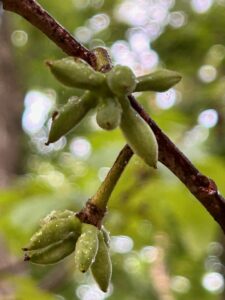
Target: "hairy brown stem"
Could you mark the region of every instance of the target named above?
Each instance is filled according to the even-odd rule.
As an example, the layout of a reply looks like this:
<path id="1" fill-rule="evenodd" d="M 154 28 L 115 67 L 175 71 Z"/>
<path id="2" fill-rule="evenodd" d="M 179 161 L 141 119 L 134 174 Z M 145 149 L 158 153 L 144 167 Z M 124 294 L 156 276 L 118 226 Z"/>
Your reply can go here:
<path id="1" fill-rule="evenodd" d="M 214 182 L 209 178 L 201 174 L 186 157 L 162 131 L 137 102 L 132 95 L 128 97 L 133 107 L 149 125 L 155 133 L 159 146 L 159 160 L 177 176 L 186 186 L 190 191 L 202 204 L 220 225 L 225 233 L 225 199 L 220 195 Z M 96 59 L 94 54 L 81 45 L 62 27 L 42 8 L 33 0 L 2 0 L 4 9 L 7 10 L 12 11 L 22 16 L 48 36 L 52 40 L 66 53 L 70 55 L 79 57 L 83 59 L 95 68 Z"/>

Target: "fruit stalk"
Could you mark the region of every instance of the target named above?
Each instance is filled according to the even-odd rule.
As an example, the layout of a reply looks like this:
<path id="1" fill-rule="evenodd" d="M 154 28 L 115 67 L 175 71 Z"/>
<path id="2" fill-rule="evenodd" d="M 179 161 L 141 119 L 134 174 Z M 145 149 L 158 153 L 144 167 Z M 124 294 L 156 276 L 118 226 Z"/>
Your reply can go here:
<path id="1" fill-rule="evenodd" d="M 133 154 L 133 152 L 127 144 L 122 150 L 107 175 L 105 179 L 100 186 L 95 195 L 91 198 L 90 202 L 95 205 L 99 208 L 103 210 L 105 210 L 110 196 L 121 175 L 128 163 Z"/>

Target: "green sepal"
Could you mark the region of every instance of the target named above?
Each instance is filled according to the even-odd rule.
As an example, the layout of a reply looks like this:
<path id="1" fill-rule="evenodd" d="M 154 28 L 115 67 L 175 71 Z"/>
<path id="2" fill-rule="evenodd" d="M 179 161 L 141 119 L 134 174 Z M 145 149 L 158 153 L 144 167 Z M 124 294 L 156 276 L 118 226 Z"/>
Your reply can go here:
<path id="1" fill-rule="evenodd" d="M 76 268 L 80 270 L 82 272 L 86 272 L 89 268 L 95 259 L 98 249 L 98 228 L 90 224 L 83 223 L 82 226 L 82 233 L 78 239 L 76 244 L 75 253 L 75 262 Z"/>
<path id="2" fill-rule="evenodd" d="M 112 130 L 119 126 L 121 121 L 122 109 L 120 104 L 117 99 L 113 98 L 103 98 L 100 102 L 97 109 L 96 120 L 98 124 L 102 129 L 107 130 Z"/>
<path id="3" fill-rule="evenodd" d="M 99 242 L 99 246 L 97 254 L 94 263 L 91 265 L 91 269 L 93 276 L 95 279 L 100 288 L 103 292 L 107 292 L 108 287 L 111 279 L 112 271 L 112 265 L 110 257 L 108 248 L 104 240 L 103 233 L 99 230 L 98 236 Z"/>
<path id="4" fill-rule="evenodd" d="M 56 141 L 66 134 L 77 125 L 78 125 L 84 117 L 91 109 L 97 105 L 97 99 L 95 94 L 87 91 L 80 98 L 76 97 L 71 97 L 65 105 L 57 112 L 53 114 L 51 127 L 50 129 L 47 145 Z"/>
<path id="5" fill-rule="evenodd" d="M 163 69 L 143 76 L 137 77 L 137 86 L 136 84 L 135 92 L 142 91 L 148 91 L 163 92 L 167 90 L 177 84 L 181 79 L 182 78 L 180 74 L 174 71 L 169 70 L 165 69 Z"/>
<path id="6" fill-rule="evenodd" d="M 71 233 L 63 240 L 61 240 L 44 248 L 38 250 L 28 251 L 25 254 L 24 260 L 27 261 L 31 261 L 32 263 L 45 265 L 57 263 L 58 262 L 73 252 L 75 248 L 75 233 Z"/>
<path id="7" fill-rule="evenodd" d="M 97 72 L 88 64 L 84 61 L 78 58 L 71 57 L 67 57 L 62 59 L 54 61 L 47 61 L 47 64 L 55 77 L 63 84 L 70 87 L 78 88 L 87 90 L 97 90 L 105 81 L 105 77 L 103 73 Z"/>
<path id="8" fill-rule="evenodd" d="M 158 144 L 155 136 L 152 130 L 149 126 L 141 117 L 131 106 L 128 99 L 124 97 L 120 99 L 121 105 L 123 109 L 120 127 L 129 145 L 136 155 L 143 159 L 145 163 L 152 167 L 156 168 L 158 159 Z"/>
<path id="9" fill-rule="evenodd" d="M 135 90 L 136 84 L 136 78 L 133 72 L 130 68 L 126 66 L 116 65 L 110 72 L 106 73 L 106 79 L 108 86 L 113 94 L 120 96 L 121 95 L 126 95 L 131 93 Z"/>

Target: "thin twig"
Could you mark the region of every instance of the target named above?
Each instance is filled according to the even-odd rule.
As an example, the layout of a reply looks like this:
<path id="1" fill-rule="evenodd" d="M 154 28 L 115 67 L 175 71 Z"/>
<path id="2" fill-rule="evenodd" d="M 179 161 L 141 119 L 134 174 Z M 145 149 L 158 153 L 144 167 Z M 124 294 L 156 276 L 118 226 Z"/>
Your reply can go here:
<path id="1" fill-rule="evenodd" d="M 209 178 L 201 174 L 186 157 L 162 131 L 137 102 L 132 95 L 129 98 L 133 107 L 149 125 L 155 133 L 159 146 L 159 160 L 177 176 L 186 186 L 195 197 L 199 200 L 212 216 L 220 225 L 225 233 L 225 199 L 219 194 L 215 183 Z M 95 68 L 95 57 L 93 53 L 82 46 L 41 7 L 33 0 L 2 0 L 4 9 L 7 10 L 12 11 L 22 16 L 48 36 L 52 40 L 67 54 L 79 57 L 83 59 Z"/>
<path id="2" fill-rule="evenodd" d="M 131 149 L 127 144 L 121 151 L 118 156 L 112 167 L 107 175 L 105 179 L 100 186 L 98 190 L 91 200 L 92 204 L 96 204 L 97 205 L 102 209 L 106 207 L 108 200 L 115 186 L 121 175 L 128 163 L 133 154 L 132 150 Z"/>

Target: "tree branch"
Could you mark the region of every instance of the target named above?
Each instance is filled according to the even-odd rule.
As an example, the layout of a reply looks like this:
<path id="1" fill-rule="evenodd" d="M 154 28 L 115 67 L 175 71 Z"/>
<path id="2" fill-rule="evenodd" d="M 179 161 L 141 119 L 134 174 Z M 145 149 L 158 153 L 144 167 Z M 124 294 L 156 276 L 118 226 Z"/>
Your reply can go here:
<path id="1" fill-rule="evenodd" d="M 129 98 L 133 107 L 149 125 L 155 133 L 159 146 L 159 160 L 177 176 L 208 211 L 212 216 L 220 225 L 225 233 L 225 199 L 220 195 L 214 182 L 209 178 L 201 174 L 186 157 L 172 142 L 162 131 L 137 102 L 131 94 Z M 4 9 L 7 10 L 12 11 L 22 16 L 48 36 L 52 40 L 66 53 L 69 55 L 80 57 L 95 68 L 95 55 L 76 41 L 66 30 L 62 27 L 40 6 L 33 0 L 2 0 Z M 128 157 L 131 157 L 130 152 Z M 121 153 L 124 153 L 122 149 Z M 122 174 L 123 169 L 121 169 Z M 117 181 L 119 177 L 117 176 Z"/>
<path id="2" fill-rule="evenodd" d="M 152 129 L 156 136 L 159 147 L 159 161 L 165 165 L 169 169 L 183 182 L 190 191 L 201 203 L 208 211 L 212 216 L 220 225 L 225 234 L 225 200 L 223 196 L 219 194 L 217 187 L 214 181 L 199 172 L 199 171 L 190 161 L 174 144 L 162 131 L 157 125 L 144 110 L 131 94 L 129 98 L 133 108 L 136 110 L 149 125 Z"/>
<path id="3" fill-rule="evenodd" d="M 10 11 L 14 12 L 23 17 L 42 32 L 57 45 L 66 53 L 70 56 L 78 57 L 93 65 L 95 60 L 95 55 L 90 51 L 73 38 L 73 36 L 67 31 L 52 17 L 34 0 L 2 0 L 4 9 Z"/>

